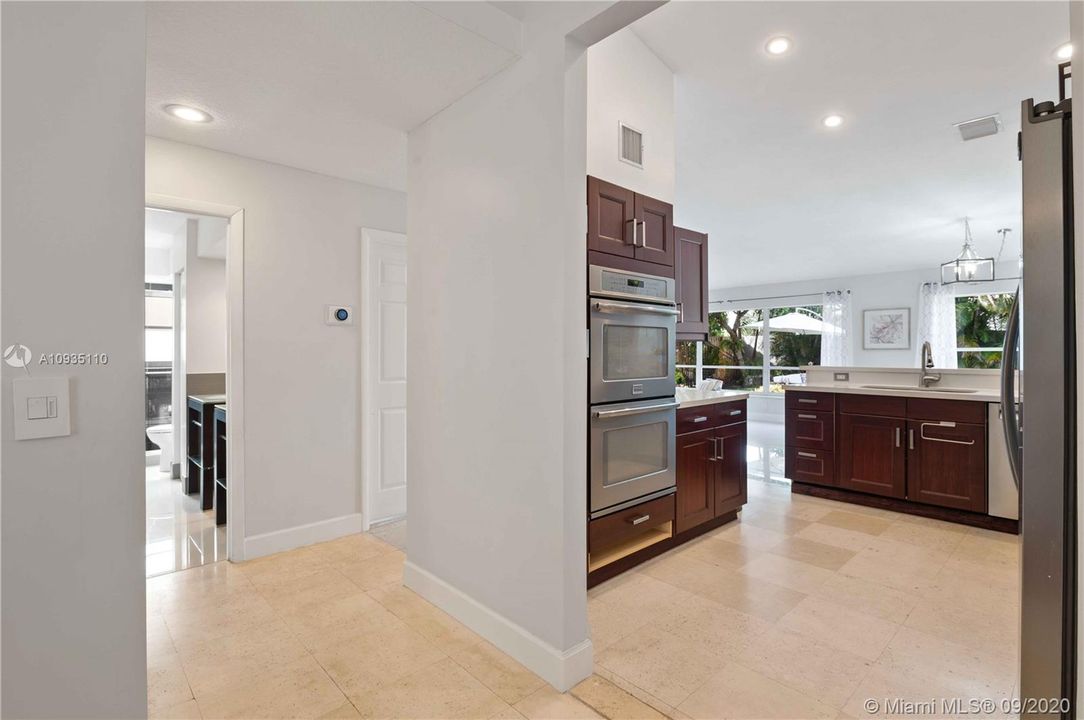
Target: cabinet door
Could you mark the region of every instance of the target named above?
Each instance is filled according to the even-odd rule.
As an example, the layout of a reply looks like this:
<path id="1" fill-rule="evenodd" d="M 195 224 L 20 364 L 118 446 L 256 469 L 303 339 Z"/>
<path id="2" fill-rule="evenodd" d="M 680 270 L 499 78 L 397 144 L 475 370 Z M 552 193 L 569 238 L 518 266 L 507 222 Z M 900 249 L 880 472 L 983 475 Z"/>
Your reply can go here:
<path id="1" fill-rule="evenodd" d="M 633 257 L 635 253 L 633 242 L 633 224 L 635 216 L 635 194 L 631 191 L 616 185 L 589 176 L 587 184 L 588 192 L 588 249 L 625 257 Z"/>
<path id="2" fill-rule="evenodd" d="M 715 464 L 715 515 L 718 516 L 731 511 L 740 509 L 747 502 L 746 422 L 716 428 L 712 434 L 717 438 L 719 457 Z"/>
<path id="3" fill-rule="evenodd" d="M 904 420 L 896 418 L 841 414 L 839 418 L 840 446 L 839 486 L 848 489 L 896 498 L 904 498 L 906 494 L 906 452 L 902 441 L 906 429 Z"/>
<path id="4" fill-rule="evenodd" d="M 709 430 L 677 436 L 676 465 L 676 531 L 680 533 L 714 518 L 715 476 L 715 453 L 714 432 Z"/>
<path id="5" fill-rule="evenodd" d="M 675 262 L 673 208 L 671 204 L 645 196 L 636 194 L 634 205 L 635 220 L 638 224 L 635 253 L 635 258 L 673 268 Z"/>
<path id="6" fill-rule="evenodd" d="M 986 425 L 912 420 L 908 422 L 908 444 L 909 450 L 907 495 L 909 500 L 946 507 L 986 513 L 987 505 L 986 459 Z"/>
<path id="7" fill-rule="evenodd" d="M 708 238 L 706 234 L 674 227 L 675 245 L 676 291 L 679 314 L 676 330 L 679 333 L 691 333 L 707 335 L 708 330 L 708 286 L 707 282 L 708 258 Z"/>

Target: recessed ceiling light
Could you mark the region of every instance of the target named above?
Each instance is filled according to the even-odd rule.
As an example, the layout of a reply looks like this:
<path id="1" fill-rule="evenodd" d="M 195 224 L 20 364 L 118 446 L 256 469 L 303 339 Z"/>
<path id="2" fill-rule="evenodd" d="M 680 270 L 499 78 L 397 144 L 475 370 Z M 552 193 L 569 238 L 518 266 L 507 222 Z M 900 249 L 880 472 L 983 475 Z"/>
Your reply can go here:
<path id="1" fill-rule="evenodd" d="M 194 107 L 177 104 L 171 104 L 164 107 L 165 112 L 179 119 L 190 122 L 201 123 L 205 123 L 210 122 L 213 118 L 209 113 Z"/>
<path id="2" fill-rule="evenodd" d="M 781 55 L 786 53 L 791 47 L 791 42 L 789 38 L 781 36 L 770 38 L 765 47 L 766 51 L 772 55 Z"/>
<path id="3" fill-rule="evenodd" d="M 1070 60 L 1073 54 L 1073 47 L 1072 43 L 1065 43 L 1057 48 L 1054 53 L 1055 57 L 1059 60 Z"/>
<path id="4" fill-rule="evenodd" d="M 836 128 L 842 125 L 844 121 L 843 117 L 838 114 L 830 114 L 823 118 L 822 123 L 825 127 L 832 128 Z"/>

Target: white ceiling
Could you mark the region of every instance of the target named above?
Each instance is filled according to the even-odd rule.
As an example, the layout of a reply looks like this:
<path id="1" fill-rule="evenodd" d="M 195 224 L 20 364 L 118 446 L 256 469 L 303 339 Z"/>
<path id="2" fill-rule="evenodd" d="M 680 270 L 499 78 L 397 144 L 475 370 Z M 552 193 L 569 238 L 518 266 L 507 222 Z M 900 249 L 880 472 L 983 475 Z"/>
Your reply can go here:
<path id="1" fill-rule="evenodd" d="M 457 9 L 469 20 L 479 20 L 477 10 L 452 2 L 442 8 L 410 2 L 155 2 L 148 5 L 147 133 L 156 136 L 275 162 L 361 182 L 399 189 L 406 186 L 406 133 L 514 61 L 516 54 L 469 22 L 448 21 Z M 168 103 L 190 104 L 211 112 L 215 121 L 204 125 L 184 123 L 161 112 Z"/>
<path id="2" fill-rule="evenodd" d="M 729 3 L 672 2 L 635 23 L 633 31 L 675 71 L 678 223 L 711 233 L 710 287 L 717 288 L 934 267 L 958 254 L 963 235 L 962 218 L 970 215 L 979 254 L 996 254 L 998 227 L 1014 228 L 1003 259 L 1017 257 L 1020 237 L 1020 173 L 1015 151 L 1021 99 L 1057 99 L 1055 48 L 1068 40 L 1068 3 L 1022 2 L 902 3 L 741 2 Z M 1005 128 L 997 135 L 963 143 L 952 123 L 999 112 Z M 783 57 L 769 57 L 762 48 L 777 33 L 794 39 L 793 51 Z M 833 132 L 819 121 L 832 111 L 845 115 L 846 124 Z"/>

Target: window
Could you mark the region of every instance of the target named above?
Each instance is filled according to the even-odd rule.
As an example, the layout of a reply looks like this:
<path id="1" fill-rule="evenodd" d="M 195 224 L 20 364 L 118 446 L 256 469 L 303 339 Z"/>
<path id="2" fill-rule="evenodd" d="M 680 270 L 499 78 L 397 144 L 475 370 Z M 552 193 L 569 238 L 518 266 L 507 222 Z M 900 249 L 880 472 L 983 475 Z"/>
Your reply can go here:
<path id="1" fill-rule="evenodd" d="M 773 308 L 769 310 L 769 321 L 768 326 L 770 335 L 769 392 L 783 392 L 783 385 L 804 384 L 805 377 L 800 368 L 820 364 L 821 335 L 819 330 L 822 314 L 822 306 L 811 306 Z"/>
<path id="2" fill-rule="evenodd" d="M 781 392 L 785 384 L 804 384 L 805 377 L 801 369 L 807 366 L 820 364 L 820 337 L 821 305 L 804 306 L 756 307 L 709 313 L 709 336 L 707 342 L 681 341 L 677 345 L 676 380 L 680 386 L 694 387 L 703 379 L 719 379 L 725 388 L 757 392 Z"/>
<path id="3" fill-rule="evenodd" d="M 957 366 L 963 368 L 978 368 L 995 369 L 1000 368 L 1005 331 L 1013 300 L 1012 293 L 987 294 L 959 296 L 955 299 Z"/>

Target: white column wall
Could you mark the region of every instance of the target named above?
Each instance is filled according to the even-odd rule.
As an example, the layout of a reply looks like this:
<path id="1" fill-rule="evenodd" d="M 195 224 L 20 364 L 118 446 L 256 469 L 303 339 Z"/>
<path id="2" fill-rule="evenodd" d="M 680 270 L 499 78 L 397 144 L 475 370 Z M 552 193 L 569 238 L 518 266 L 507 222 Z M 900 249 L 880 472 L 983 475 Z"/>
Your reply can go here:
<path id="1" fill-rule="evenodd" d="M 2 709 L 3 717 L 138 718 L 147 713 L 144 557 L 143 284 L 145 9 L 143 3 L 2 3 L 2 237 L 2 347 L 21 342 L 34 352 L 31 377 L 70 376 L 72 433 L 69 437 L 15 441 L 12 428 L 12 378 L 27 376 L 25 370 L 1 364 L 3 384 L 0 417 L 2 428 Z M 40 354 L 48 352 L 108 353 L 108 365 L 55 367 L 35 364 Z"/>
<path id="2" fill-rule="evenodd" d="M 409 138 L 408 227 L 411 286 L 408 315 L 409 523 L 407 582 L 562 689 L 591 671 L 586 615 L 585 570 L 586 536 L 585 177 L 586 65 L 583 46 L 555 32 L 535 32 L 527 26 L 523 59 L 414 131 Z"/>

